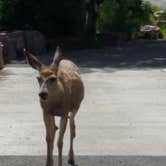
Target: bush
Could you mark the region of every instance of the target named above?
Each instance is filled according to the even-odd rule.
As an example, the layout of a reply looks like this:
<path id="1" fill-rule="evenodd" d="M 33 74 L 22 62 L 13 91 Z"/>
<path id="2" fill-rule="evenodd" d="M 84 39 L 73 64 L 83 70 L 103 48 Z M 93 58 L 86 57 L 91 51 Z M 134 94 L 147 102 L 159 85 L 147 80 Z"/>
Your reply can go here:
<path id="1" fill-rule="evenodd" d="M 56 34 L 57 35 L 64 35 L 75 34 L 79 33 L 80 27 L 80 2 L 77 0 L 71 0 L 70 2 L 67 0 L 60 0 L 62 1 L 56 0 L 41 0 L 37 1 L 31 0 L 0 0 L 0 28 L 1 30 L 5 30 L 26 29 L 36 29 L 45 33 L 51 36 Z"/>
<path id="2" fill-rule="evenodd" d="M 164 9 L 163 12 L 163 14 L 161 14 L 160 20 L 158 24 L 160 26 L 163 37 L 164 38 L 166 38 L 166 9 Z"/>
<path id="3" fill-rule="evenodd" d="M 154 23 L 153 12 L 158 9 L 157 7 L 148 2 L 145 2 L 141 0 L 126 0 L 124 4 L 124 0 L 106 0 L 101 4 L 100 8 L 100 12 L 99 18 L 97 24 L 97 32 L 103 33 L 104 32 L 121 32 L 126 33 L 131 37 L 136 35 L 137 36 L 141 25 L 149 24 L 153 24 Z"/>

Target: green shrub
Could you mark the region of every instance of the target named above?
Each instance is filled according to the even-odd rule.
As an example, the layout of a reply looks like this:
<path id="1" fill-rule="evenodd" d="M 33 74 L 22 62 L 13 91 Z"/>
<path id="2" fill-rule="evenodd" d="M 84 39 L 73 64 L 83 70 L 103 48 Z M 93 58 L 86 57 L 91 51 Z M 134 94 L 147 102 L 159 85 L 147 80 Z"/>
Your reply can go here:
<path id="1" fill-rule="evenodd" d="M 36 29 L 41 31 L 47 34 L 53 35 L 60 35 L 75 34 L 79 32 L 80 28 L 80 2 L 77 0 L 60 0 L 62 1 L 56 0 L 40 0 L 36 1 L 32 0 L 0 0 L 0 29 L 3 30 L 27 29 Z"/>
<path id="2" fill-rule="evenodd" d="M 150 24 L 154 24 L 153 12 L 159 9 L 155 6 L 148 2 L 145 2 L 141 0 L 126 0 L 124 3 L 124 0 L 105 0 L 100 6 L 99 18 L 97 24 L 97 32 L 102 32 L 100 33 L 107 32 L 120 32 L 127 33 L 130 37 L 137 36 L 141 25 Z"/>

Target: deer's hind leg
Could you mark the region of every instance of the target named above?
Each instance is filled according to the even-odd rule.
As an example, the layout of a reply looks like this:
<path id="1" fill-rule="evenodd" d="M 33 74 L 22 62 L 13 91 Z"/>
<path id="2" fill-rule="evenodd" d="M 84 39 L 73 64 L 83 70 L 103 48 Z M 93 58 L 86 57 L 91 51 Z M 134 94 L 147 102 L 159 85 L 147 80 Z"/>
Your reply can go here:
<path id="1" fill-rule="evenodd" d="M 75 112 L 71 112 L 70 115 L 70 146 L 69 153 L 68 158 L 69 156 L 68 162 L 69 164 L 74 166 L 75 165 L 75 161 L 74 152 L 73 145 L 74 139 L 76 135 L 76 132 L 75 119 L 74 119 L 77 112 L 76 110 Z"/>
<path id="2" fill-rule="evenodd" d="M 58 166 L 62 166 L 62 154 L 63 142 L 64 134 L 66 130 L 67 123 L 68 117 L 64 116 L 66 117 L 61 117 L 60 122 L 59 131 L 59 135 L 57 144 L 58 148 Z"/>
<path id="3" fill-rule="evenodd" d="M 54 117 L 44 112 L 44 109 L 43 111 L 43 116 L 46 129 L 46 134 L 47 150 L 47 157 L 46 166 L 53 166 L 53 154 L 54 142 L 56 130 L 58 129 L 56 125 L 55 126 L 55 121 Z"/>

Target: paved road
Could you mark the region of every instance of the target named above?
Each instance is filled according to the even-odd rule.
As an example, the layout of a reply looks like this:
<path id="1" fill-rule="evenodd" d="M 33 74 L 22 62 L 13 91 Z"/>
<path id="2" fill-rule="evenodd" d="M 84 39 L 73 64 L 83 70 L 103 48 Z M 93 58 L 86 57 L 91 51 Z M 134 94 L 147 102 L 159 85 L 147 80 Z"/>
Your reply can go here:
<path id="1" fill-rule="evenodd" d="M 78 156 L 80 157 L 76 157 L 77 166 L 165 166 L 166 164 L 166 158 L 164 157 L 152 157 L 128 156 Z M 34 157 L 30 156 L 3 156 L 1 157 L 0 158 L 0 165 L 3 166 L 45 166 L 44 164 L 46 159 L 45 157 L 38 156 Z M 63 166 L 69 166 L 67 163 L 67 157 L 64 157 L 63 160 Z M 57 157 L 55 157 L 55 166 L 57 166 Z"/>
<path id="2" fill-rule="evenodd" d="M 166 154 L 166 93 L 166 69 L 123 69 L 123 70 L 107 67 L 98 68 L 82 67 L 82 74 L 86 89 L 86 96 L 77 117 L 77 137 L 75 141 L 75 154 L 88 157 L 78 157 L 80 165 L 92 165 L 99 166 L 100 165 L 109 166 L 111 162 L 113 166 L 143 166 L 166 166 L 166 160 L 163 158 L 154 158 L 149 157 L 145 158 L 133 157 L 131 156 L 165 156 Z M 41 110 L 39 105 L 37 93 L 38 93 L 38 86 L 36 78 L 37 72 L 30 68 L 24 65 L 9 65 L 0 74 L 0 103 L 1 107 L 0 114 L 0 154 L 11 156 L 40 156 L 45 155 L 46 151 L 45 142 L 45 133 Z M 7 165 L 11 162 L 16 165 L 24 161 L 29 162 L 28 158 L 24 158 L 14 157 L 13 159 L 9 158 L 0 157 L 0 162 Z M 64 155 L 68 153 L 69 139 L 67 131 L 65 138 Z M 32 163 L 27 165 L 33 166 L 39 158 L 33 158 Z M 129 156 L 118 159 L 112 156 Z M 57 152 L 55 147 L 54 153 L 56 156 Z M 96 156 L 104 156 L 102 157 L 94 157 Z M 57 124 L 60 119 L 57 119 Z"/>

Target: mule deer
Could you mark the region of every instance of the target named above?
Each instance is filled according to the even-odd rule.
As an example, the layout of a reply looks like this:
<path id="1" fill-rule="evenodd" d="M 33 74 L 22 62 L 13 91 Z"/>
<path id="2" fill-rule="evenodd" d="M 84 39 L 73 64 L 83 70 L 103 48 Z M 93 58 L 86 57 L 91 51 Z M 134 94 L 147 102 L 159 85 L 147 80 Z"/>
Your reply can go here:
<path id="1" fill-rule="evenodd" d="M 40 103 L 43 111 L 43 117 L 46 129 L 47 154 L 46 166 L 53 166 L 53 150 L 55 134 L 58 128 L 55 123 L 55 119 L 54 116 L 61 116 L 59 130 L 59 135 L 57 143 L 58 151 L 58 166 L 62 166 L 62 157 L 63 139 L 68 119 L 69 119 L 70 123 L 70 142 L 69 157 L 68 164 L 75 165 L 74 153 L 73 148 L 73 140 L 75 136 L 75 116 L 80 106 L 82 100 L 84 96 L 84 88 L 83 83 L 81 79 L 79 69 L 74 63 L 69 60 L 65 60 L 61 58 L 62 54 L 60 49 L 58 46 L 57 48 L 51 65 L 47 66 L 43 64 L 35 57 L 30 53 L 24 49 L 24 53 L 26 56 L 27 60 L 31 67 L 39 71 L 39 77 L 37 77 L 39 83 L 40 89 L 39 95 L 40 99 Z"/>

